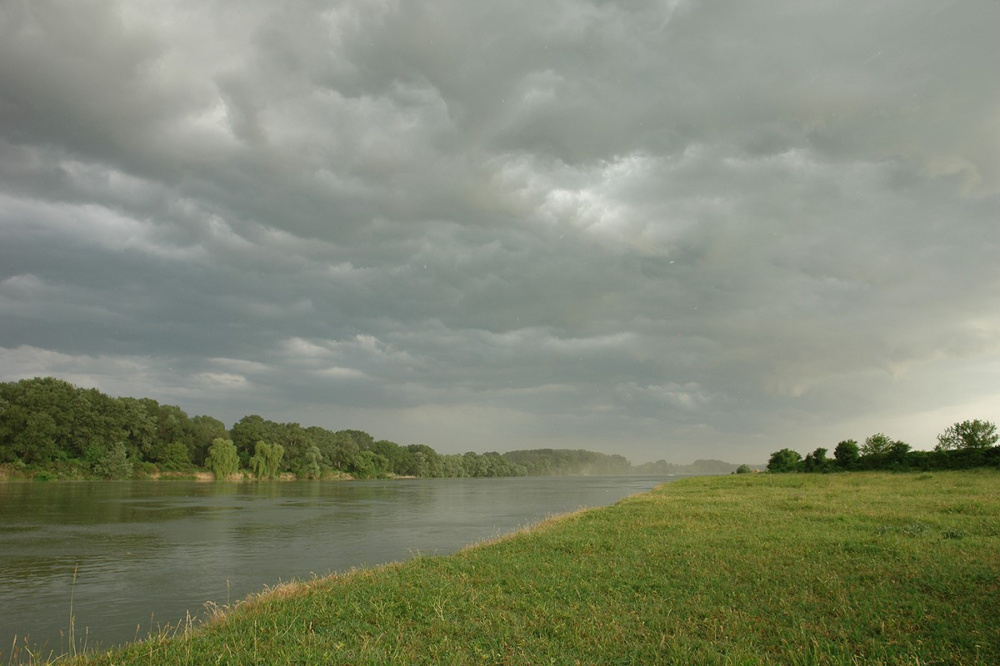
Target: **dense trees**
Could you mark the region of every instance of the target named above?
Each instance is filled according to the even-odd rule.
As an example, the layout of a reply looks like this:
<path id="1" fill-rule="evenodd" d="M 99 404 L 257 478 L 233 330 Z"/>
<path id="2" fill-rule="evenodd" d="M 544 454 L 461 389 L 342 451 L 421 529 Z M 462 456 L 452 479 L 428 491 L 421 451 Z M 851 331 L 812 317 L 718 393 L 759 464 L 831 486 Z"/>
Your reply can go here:
<path id="1" fill-rule="evenodd" d="M 528 475 L 560 475 L 605 474 L 609 475 L 630 473 L 632 469 L 631 462 L 619 455 L 610 455 L 584 450 L 566 450 L 538 449 L 512 451 L 502 455 L 506 460 L 524 467 Z"/>
<path id="2" fill-rule="evenodd" d="M 767 470 L 774 472 L 824 472 L 836 470 L 868 469 L 897 470 L 963 469 L 988 466 L 1000 467 L 1000 447 L 996 446 L 998 439 L 995 424 L 987 421 L 968 420 L 951 425 L 938 436 L 938 444 L 933 451 L 913 451 L 908 443 L 890 438 L 883 433 L 877 433 L 868 437 L 860 447 L 855 440 L 844 440 L 836 445 L 833 462 L 826 459 L 826 449 L 819 448 L 801 460 L 796 460 L 798 454 L 786 448 L 772 454 Z"/>
<path id="3" fill-rule="evenodd" d="M 442 455 L 426 444 L 400 445 L 354 429 L 334 431 L 314 426 L 306 428 L 296 423 L 278 423 L 253 414 L 241 418 L 229 431 L 220 420 L 204 415 L 189 417 L 180 407 L 160 404 L 149 398 L 113 397 L 50 377 L 0 383 L 0 465 L 22 474 L 42 473 L 62 478 L 124 479 L 159 472 L 187 473 L 206 468 L 221 480 L 243 470 L 265 479 L 281 475 L 319 479 L 349 475 L 360 479 L 392 476 L 433 477 L 497 477 L 531 475 L 729 473 L 737 466 L 713 460 L 701 460 L 683 467 L 659 461 L 634 467 L 625 457 L 582 450 L 543 449 Z M 864 469 L 932 469 L 1000 466 L 997 427 L 989 421 L 971 420 L 953 424 L 940 434 L 934 451 L 915 451 L 906 443 L 877 432 L 859 445 L 854 439 L 838 442 L 830 459 L 826 448 L 818 448 L 804 457 L 788 447 L 772 454 L 767 467 L 772 472 L 802 471 L 811 472 Z"/>
<path id="4" fill-rule="evenodd" d="M 161 404 L 149 398 L 110 397 L 94 389 L 81 389 L 55 378 L 40 378 L 0 384 L 0 462 L 22 470 L 37 470 L 63 478 L 125 478 L 157 472 L 187 473 L 205 467 L 221 480 L 242 470 L 264 479 L 284 474 L 302 478 L 327 478 L 347 474 L 359 479 L 392 476 L 449 477 L 485 477 L 551 474 L 619 474 L 634 471 L 626 458 L 585 451 L 552 450 L 453 454 L 444 456 L 425 444 L 400 445 L 351 428 L 334 432 L 317 426 L 305 428 L 296 423 L 278 423 L 253 414 L 241 418 L 229 431 L 220 420 L 204 415 L 189 417 L 180 407 Z"/>

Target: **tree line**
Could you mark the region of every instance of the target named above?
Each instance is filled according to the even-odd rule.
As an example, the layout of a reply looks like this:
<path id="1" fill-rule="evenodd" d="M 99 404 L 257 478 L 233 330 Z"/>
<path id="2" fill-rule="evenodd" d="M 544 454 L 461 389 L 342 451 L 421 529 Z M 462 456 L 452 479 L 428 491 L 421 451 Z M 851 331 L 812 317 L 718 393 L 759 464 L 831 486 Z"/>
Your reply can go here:
<path id="1" fill-rule="evenodd" d="M 999 438 L 995 423 L 976 419 L 954 423 L 938 435 L 938 443 L 932 451 L 915 450 L 908 444 L 879 433 L 870 436 L 861 444 L 852 439 L 839 442 L 829 458 L 827 448 L 818 448 L 804 457 L 792 449 L 785 448 L 771 454 L 767 467 L 770 472 L 822 472 L 857 470 L 900 470 L 965 469 L 980 467 L 1000 467 L 1000 446 L 996 445 Z"/>
<path id="2" fill-rule="evenodd" d="M 36 477 L 122 479 L 146 476 L 159 472 L 182 473 L 204 468 L 223 479 L 240 473 L 258 478 L 272 478 L 288 474 L 305 479 L 333 478 L 346 475 L 356 478 L 382 478 L 390 476 L 437 477 L 502 477 L 536 475 L 621 474 L 632 472 L 631 462 L 621 456 L 578 450 L 552 450 L 443 454 L 424 444 L 400 445 L 356 429 L 333 431 L 320 427 L 270 421 L 258 415 L 245 416 L 228 429 L 219 419 L 203 415 L 189 417 L 180 407 L 161 404 L 151 398 L 111 397 L 93 388 L 80 388 L 57 378 L 47 377 L 0 383 L 0 463 L 22 474 L 33 472 Z"/>

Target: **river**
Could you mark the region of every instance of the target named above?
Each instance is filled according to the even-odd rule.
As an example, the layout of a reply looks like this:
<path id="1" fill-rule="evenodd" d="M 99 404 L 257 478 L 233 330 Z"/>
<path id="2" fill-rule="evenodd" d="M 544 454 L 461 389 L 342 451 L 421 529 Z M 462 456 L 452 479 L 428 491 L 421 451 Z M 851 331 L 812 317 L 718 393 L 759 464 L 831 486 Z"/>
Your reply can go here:
<path id="1" fill-rule="evenodd" d="M 77 646 L 104 647 L 145 637 L 165 625 L 173 626 L 203 612 L 206 601 L 223 605 L 275 584 L 425 555 L 449 554 L 467 545 L 579 508 L 608 505 L 670 479 L 664 477 L 632 476 L 624 477 L 541 477 L 502 479 L 438 479 L 338 482 L 205 483 L 180 481 L 0 483 L 0 663 L 8 663 L 16 637 L 19 648 L 29 644 L 36 655 L 67 653 L 71 611 Z"/>

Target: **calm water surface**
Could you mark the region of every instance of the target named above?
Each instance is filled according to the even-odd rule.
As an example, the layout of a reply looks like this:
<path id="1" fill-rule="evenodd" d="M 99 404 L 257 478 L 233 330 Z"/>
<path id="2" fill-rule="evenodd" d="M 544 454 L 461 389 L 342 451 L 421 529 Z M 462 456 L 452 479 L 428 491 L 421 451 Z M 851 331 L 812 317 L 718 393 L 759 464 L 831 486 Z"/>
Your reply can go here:
<path id="1" fill-rule="evenodd" d="M 208 601 L 225 604 L 276 583 L 405 559 L 415 554 L 447 554 L 469 544 L 578 508 L 606 505 L 669 480 L 663 477 L 624 477 L 405 480 L 350 482 L 201 483 L 197 482 L 114 482 L 0 483 L 0 663 L 7 663 L 14 639 L 57 654 L 67 651 L 70 608 L 75 616 L 77 643 L 85 635 L 89 646 L 107 646 L 147 636 L 151 630 L 200 614 Z"/>

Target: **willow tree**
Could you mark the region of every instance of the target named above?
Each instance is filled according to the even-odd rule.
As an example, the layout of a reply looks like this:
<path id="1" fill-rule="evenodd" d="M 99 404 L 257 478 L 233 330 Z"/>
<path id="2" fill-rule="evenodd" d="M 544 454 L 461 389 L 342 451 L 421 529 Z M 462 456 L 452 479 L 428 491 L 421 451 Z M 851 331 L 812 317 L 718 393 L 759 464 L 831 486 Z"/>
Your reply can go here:
<path id="1" fill-rule="evenodd" d="M 239 470 L 239 459 L 237 450 L 232 440 L 221 438 L 215 438 L 212 444 L 209 448 L 205 463 L 207 468 L 213 472 L 217 480 L 224 480 Z"/>
<path id="2" fill-rule="evenodd" d="M 269 444 L 263 441 L 257 441 L 254 454 L 250 459 L 250 468 L 259 479 L 274 479 L 278 474 L 279 467 L 284 453 L 284 447 L 279 444 Z"/>

